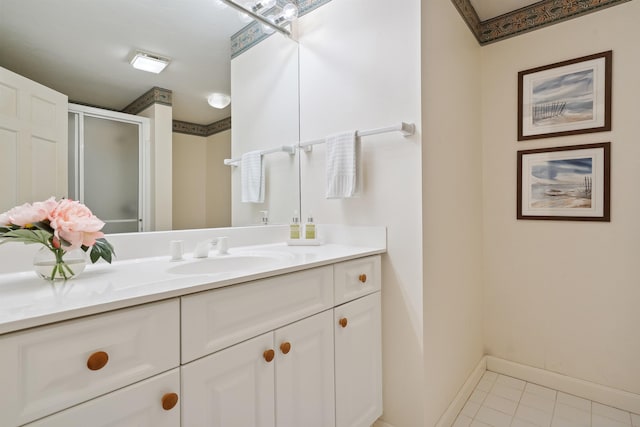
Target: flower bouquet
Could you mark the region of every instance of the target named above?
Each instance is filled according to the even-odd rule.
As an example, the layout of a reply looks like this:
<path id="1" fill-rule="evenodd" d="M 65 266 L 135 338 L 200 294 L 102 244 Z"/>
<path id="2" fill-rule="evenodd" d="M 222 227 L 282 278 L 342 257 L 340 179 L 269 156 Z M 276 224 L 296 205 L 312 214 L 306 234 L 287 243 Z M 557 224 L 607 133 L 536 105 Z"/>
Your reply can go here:
<path id="1" fill-rule="evenodd" d="M 29 244 L 40 244 L 44 246 L 36 257 L 50 257 L 50 261 L 42 260 L 33 262 L 37 272 L 44 278 L 50 280 L 67 280 L 80 273 L 84 268 L 86 261 L 84 254 L 74 261 L 70 260 L 70 254 L 79 250 L 86 252 L 90 249 L 90 259 L 93 264 L 101 258 L 110 263 L 115 252 L 111 244 L 104 238 L 104 234 L 100 230 L 104 227 L 104 222 L 97 218 L 86 206 L 79 202 L 67 199 L 62 199 L 58 201 L 52 197 L 44 201 L 31 204 L 27 203 L 0 214 L 0 245 L 11 241 Z"/>

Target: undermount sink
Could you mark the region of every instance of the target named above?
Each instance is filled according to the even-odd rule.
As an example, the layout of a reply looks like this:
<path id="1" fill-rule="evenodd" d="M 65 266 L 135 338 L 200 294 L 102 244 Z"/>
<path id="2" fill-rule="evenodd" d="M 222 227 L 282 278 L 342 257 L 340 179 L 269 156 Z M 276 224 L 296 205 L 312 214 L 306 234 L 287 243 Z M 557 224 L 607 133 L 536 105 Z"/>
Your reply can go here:
<path id="1" fill-rule="evenodd" d="M 208 258 L 188 260 L 167 269 L 167 273 L 178 274 L 211 274 L 235 272 L 247 271 L 247 272 L 283 266 L 290 264 L 293 258 L 292 255 L 284 253 L 232 253 L 224 255 L 215 255 Z"/>

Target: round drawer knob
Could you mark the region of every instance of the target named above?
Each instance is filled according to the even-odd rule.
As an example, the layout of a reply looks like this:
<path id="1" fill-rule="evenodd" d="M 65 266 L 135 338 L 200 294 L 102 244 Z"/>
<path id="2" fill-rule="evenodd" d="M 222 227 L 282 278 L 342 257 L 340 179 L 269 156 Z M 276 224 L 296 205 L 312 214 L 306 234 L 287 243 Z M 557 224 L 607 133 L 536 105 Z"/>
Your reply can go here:
<path id="1" fill-rule="evenodd" d="M 288 342 L 284 342 L 280 345 L 280 349 L 283 354 L 287 354 L 290 352 L 291 348 L 291 344 Z"/>
<path id="2" fill-rule="evenodd" d="M 109 358 L 107 353 L 103 351 L 99 351 L 94 353 L 89 357 L 87 361 L 87 365 L 88 369 L 94 371 L 102 369 L 108 362 Z"/>
<path id="3" fill-rule="evenodd" d="M 274 359 L 275 355 L 275 351 L 272 349 L 268 349 L 270 350 L 266 350 L 263 354 L 263 356 L 266 361 L 266 362 L 270 362 Z"/>
<path id="4" fill-rule="evenodd" d="M 358 278 L 359 281 L 363 283 L 366 283 L 367 279 L 367 278 L 366 274 L 360 274 Z"/>
<path id="5" fill-rule="evenodd" d="M 161 400 L 163 409 L 168 411 L 175 407 L 179 399 L 178 395 L 175 393 L 167 393 L 165 394 L 164 394 Z"/>
<path id="6" fill-rule="evenodd" d="M 339 323 L 342 328 L 346 328 L 346 327 L 348 323 L 348 322 L 347 318 L 341 318 L 339 321 Z"/>

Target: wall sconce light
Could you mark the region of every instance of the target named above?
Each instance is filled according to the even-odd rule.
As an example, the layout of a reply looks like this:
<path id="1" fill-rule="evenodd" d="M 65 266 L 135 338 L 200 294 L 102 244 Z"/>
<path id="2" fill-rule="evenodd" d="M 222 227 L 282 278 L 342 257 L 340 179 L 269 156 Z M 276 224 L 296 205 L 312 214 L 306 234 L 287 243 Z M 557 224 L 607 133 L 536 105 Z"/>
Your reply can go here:
<path id="1" fill-rule="evenodd" d="M 207 101 L 209 105 L 215 108 L 222 109 L 228 106 L 231 102 L 231 98 L 229 95 L 221 93 L 214 93 L 207 97 Z"/>
<path id="2" fill-rule="evenodd" d="M 137 51 L 133 57 L 130 62 L 133 67 L 137 69 L 157 74 L 164 70 L 165 67 L 170 63 L 170 59 L 156 55 L 141 51 Z"/>

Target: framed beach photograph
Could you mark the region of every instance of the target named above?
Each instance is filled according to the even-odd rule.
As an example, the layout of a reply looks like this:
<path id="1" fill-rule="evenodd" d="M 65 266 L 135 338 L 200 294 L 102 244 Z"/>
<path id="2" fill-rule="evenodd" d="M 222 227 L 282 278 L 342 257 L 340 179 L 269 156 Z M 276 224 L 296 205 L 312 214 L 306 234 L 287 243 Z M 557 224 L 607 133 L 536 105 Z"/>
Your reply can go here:
<path id="1" fill-rule="evenodd" d="M 612 51 L 600 53 L 518 72 L 518 141 L 525 140 L 597 132 L 611 130 L 611 99 Z"/>
<path id="2" fill-rule="evenodd" d="M 518 151 L 517 156 L 517 219 L 596 221 L 610 221 L 610 142 L 602 143 Z"/>

